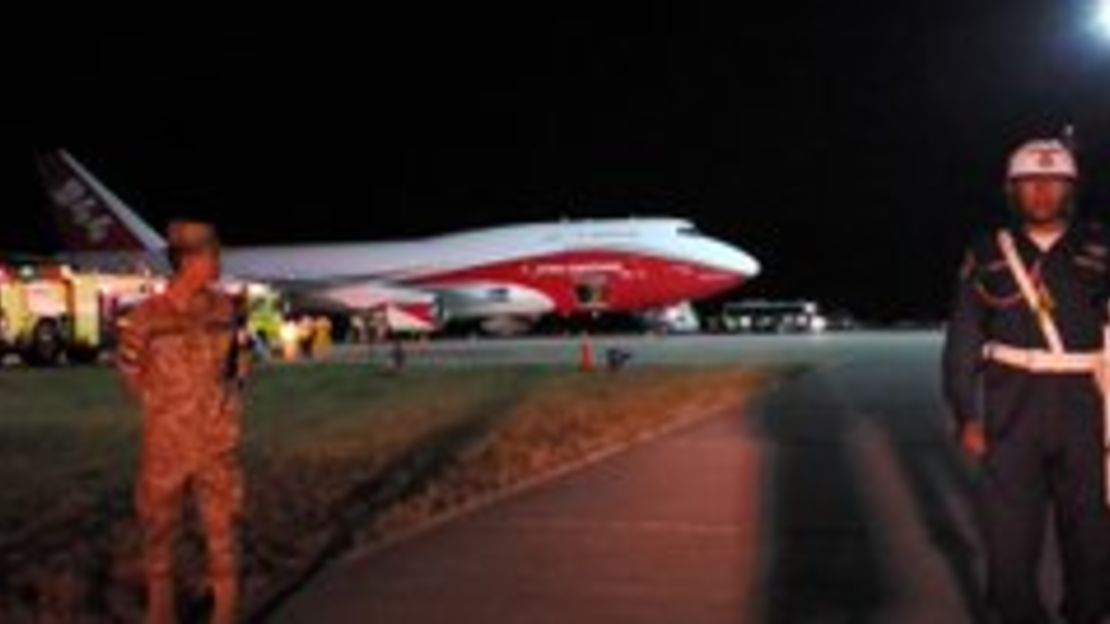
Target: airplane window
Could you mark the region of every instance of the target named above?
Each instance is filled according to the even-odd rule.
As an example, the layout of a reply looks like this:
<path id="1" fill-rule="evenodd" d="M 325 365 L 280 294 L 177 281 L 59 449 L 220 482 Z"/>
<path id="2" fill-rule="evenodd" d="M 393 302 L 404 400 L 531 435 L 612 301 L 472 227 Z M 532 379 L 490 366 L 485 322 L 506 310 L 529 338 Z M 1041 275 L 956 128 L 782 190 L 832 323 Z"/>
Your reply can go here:
<path id="1" fill-rule="evenodd" d="M 696 227 L 690 226 L 684 226 L 678 228 L 677 233 L 683 236 L 701 236 L 700 231 Z"/>
<path id="2" fill-rule="evenodd" d="M 508 288 L 502 287 L 491 288 L 487 293 L 487 299 L 493 302 L 501 302 L 501 303 L 509 301 L 510 297 L 510 292 Z"/>

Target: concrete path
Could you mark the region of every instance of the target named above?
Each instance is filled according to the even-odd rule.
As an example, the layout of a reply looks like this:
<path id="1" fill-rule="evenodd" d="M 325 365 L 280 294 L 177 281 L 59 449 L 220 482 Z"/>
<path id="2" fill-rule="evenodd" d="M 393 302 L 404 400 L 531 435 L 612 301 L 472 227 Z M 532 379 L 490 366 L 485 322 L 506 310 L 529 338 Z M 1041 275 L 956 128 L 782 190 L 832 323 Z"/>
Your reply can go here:
<path id="1" fill-rule="evenodd" d="M 450 524 L 424 536 L 368 558 L 349 558 L 330 567 L 277 613 L 277 622 L 514 623 L 936 622 L 955 623 L 978 620 L 979 554 L 970 499 L 976 473 L 950 447 L 937 381 L 938 337 L 930 334 L 890 334 L 786 344 L 785 350 L 815 366 L 740 413 L 727 413 L 704 424 L 635 449 L 605 463 Z M 1056 567 L 1046 564 L 1046 587 L 1056 587 Z M 774 349 L 762 344 L 758 352 L 765 358 Z"/>

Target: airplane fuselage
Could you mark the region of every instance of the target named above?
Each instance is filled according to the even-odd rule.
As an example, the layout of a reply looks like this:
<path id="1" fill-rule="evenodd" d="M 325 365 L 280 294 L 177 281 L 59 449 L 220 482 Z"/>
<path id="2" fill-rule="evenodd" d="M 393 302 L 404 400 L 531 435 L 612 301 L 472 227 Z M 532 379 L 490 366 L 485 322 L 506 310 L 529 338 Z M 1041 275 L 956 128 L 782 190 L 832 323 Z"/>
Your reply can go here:
<path id="1" fill-rule="evenodd" d="M 330 283 L 352 296 L 363 282 L 370 291 L 375 283 L 387 283 L 438 293 L 454 319 L 503 314 L 532 315 L 551 313 L 566 315 L 592 311 L 624 312 L 668 306 L 684 301 L 700 299 L 734 288 L 759 272 L 755 260 L 735 248 L 697 233 L 688 222 L 675 219 L 630 219 L 507 226 L 401 243 L 344 244 L 232 249 L 224 254 L 226 272 L 241 278 L 284 283 Z"/>
<path id="2" fill-rule="evenodd" d="M 223 259 L 225 272 L 232 282 L 265 282 L 314 302 L 354 310 L 403 307 L 424 318 L 435 307 L 449 318 L 534 317 L 549 313 L 564 315 L 600 312 L 634 312 L 668 307 L 730 290 L 759 273 L 759 263 L 740 249 L 702 234 L 688 221 L 668 217 L 553 222 L 504 226 L 401 242 L 297 245 L 225 249 Z M 75 264 L 108 270 L 166 272 L 165 240 L 68 153 L 60 151 L 39 157 L 39 167 L 69 252 L 64 256 Z"/>

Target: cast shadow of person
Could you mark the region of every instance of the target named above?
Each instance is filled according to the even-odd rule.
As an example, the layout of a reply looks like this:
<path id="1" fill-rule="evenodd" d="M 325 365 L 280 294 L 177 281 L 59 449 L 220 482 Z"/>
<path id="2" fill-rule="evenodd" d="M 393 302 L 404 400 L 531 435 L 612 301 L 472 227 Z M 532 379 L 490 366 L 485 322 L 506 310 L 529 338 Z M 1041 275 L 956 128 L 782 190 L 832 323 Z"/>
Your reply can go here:
<path id="1" fill-rule="evenodd" d="M 883 549 L 873 476 L 863 472 L 872 469 L 860 456 L 859 433 L 868 428 L 891 452 L 898 475 L 882 475 L 904 485 L 931 545 L 942 555 L 970 621 L 983 621 L 984 611 L 978 587 L 973 530 L 969 523 L 973 483 L 969 471 L 950 442 L 937 398 L 935 359 L 913 359 L 911 371 L 893 369 L 886 360 L 862 358 L 834 369 L 815 368 L 801 374 L 767 397 L 751 413 L 751 423 L 768 444 L 764 488 L 764 551 L 760 559 L 764 578 L 757 618 L 770 624 L 801 622 L 875 622 L 895 595 L 894 571 L 916 562 L 893 561 Z"/>

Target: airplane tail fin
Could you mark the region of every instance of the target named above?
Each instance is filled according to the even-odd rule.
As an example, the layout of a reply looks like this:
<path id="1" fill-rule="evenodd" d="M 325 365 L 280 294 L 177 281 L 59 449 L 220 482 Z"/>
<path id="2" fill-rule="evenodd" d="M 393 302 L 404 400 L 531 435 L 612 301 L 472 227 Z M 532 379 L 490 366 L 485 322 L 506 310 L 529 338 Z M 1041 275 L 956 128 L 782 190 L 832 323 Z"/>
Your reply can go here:
<path id="1" fill-rule="evenodd" d="M 79 252 L 102 251 L 162 251 L 166 245 L 164 239 L 147 224 L 65 150 L 58 150 L 36 156 L 37 165 L 46 188 L 51 210 L 56 221 L 65 246 L 70 250 Z"/>

